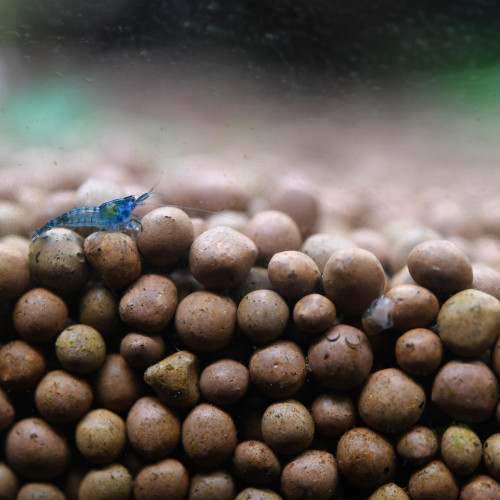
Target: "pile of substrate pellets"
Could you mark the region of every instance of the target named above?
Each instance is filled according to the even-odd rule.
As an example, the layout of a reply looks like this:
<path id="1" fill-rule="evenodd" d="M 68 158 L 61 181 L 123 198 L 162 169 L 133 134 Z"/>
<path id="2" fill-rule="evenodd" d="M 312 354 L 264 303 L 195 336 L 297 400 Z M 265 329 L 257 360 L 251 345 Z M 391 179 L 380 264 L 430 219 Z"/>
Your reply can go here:
<path id="1" fill-rule="evenodd" d="M 141 206 L 142 228 L 137 232 L 55 228 L 30 241 L 28 228 L 19 228 L 20 235 L 4 234 L 0 246 L 1 347 L 0 352 L 0 499 L 144 500 L 149 499 L 409 499 L 500 499 L 500 415 L 498 379 L 500 375 L 500 301 L 499 244 L 496 236 L 484 237 L 486 221 L 479 221 L 477 238 L 442 233 L 436 226 L 398 221 L 379 228 L 351 214 L 321 233 L 321 200 L 307 189 L 288 186 L 252 210 L 248 194 L 224 186 L 213 194 L 217 210 L 232 209 L 231 214 L 192 216 L 174 206 Z M 67 190 L 46 197 L 55 218 L 72 199 Z M 40 208 L 30 229 L 44 225 L 50 212 Z M 6 200 L 0 212 L 8 214 L 15 202 Z M 0 227 L 13 229 L 4 218 Z"/>

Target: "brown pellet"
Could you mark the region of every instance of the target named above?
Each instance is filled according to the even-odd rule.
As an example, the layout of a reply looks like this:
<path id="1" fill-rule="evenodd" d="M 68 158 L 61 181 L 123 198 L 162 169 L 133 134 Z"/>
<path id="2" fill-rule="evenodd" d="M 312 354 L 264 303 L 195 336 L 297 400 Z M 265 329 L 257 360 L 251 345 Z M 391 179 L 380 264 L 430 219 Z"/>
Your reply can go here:
<path id="1" fill-rule="evenodd" d="M 368 428 L 358 427 L 348 431 L 340 438 L 337 449 L 337 458 L 340 470 L 345 477 L 351 482 L 357 486 L 363 488 L 373 488 L 391 480 L 395 472 L 396 463 L 393 445 L 379 434 Z"/>
<path id="2" fill-rule="evenodd" d="M 63 300 L 52 292 L 43 288 L 35 288 L 24 294 L 16 303 L 13 313 L 13 319 L 16 330 L 21 337 L 25 340 L 33 342 L 48 342 L 57 336 L 65 328 L 68 317 L 68 308 Z"/>
<path id="3" fill-rule="evenodd" d="M 445 240 L 430 240 L 417 245 L 410 253 L 408 257 L 408 268 L 411 275 L 417 284 L 436 292 L 443 293 L 455 293 L 468 288 L 472 287 L 473 275 L 471 263 L 465 254 L 452 242 Z"/>
<path id="4" fill-rule="evenodd" d="M 129 442 L 138 453 L 151 460 L 155 460 L 167 457 L 175 448 L 178 444 L 180 440 L 181 423 L 177 415 L 170 409 L 161 403 L 157 398 L 151 397 L 144 397 L 137 400 L 129 411 L 126 422 L 126 429 Z"/>
<path id="5" fill-rule="evenodd" d="M 198 281 L 208 288 L 219 290 L 235 287 L 242 281 L 253 265 L 257 257 L 257 248 L 252 240 L 238 231 L 224 226 L 220 226 L 206 231 L 196 238 L 191 247 L 189 257 L 190 268 L 193 275 Z"/>
<path id="6" fill-rule="evenodd" d="M 15 471 L 31 479 L 41 479 L 46 480 L 58 475 L 66 468 L 69 462 L 70 452 L 66 439 L 53 427 L 40 418 L 27 418 L 18 422 L 12 427 L 7 435 L 5 445 L 6 459 Z"/>
<path id="7" fill-rule="evenodd" d="M 274 210 L 257 213 L 248 223 L 244 232 L 255 244 L 258 250 L 256 265 L 261 266 L 266 266 L 274 254 L 282 251 L 291 250 L 297 250 L 301 247 L 302 239 L 299 228 L 294 220 L 289 216 L 282 212 Z"/>
<path id="8" fill-rule="evenodd" d="M 123 233 L 115 233 L 99 232 L 92 234 L 85 239 L 84 246 L 85 255 L 88 261 L 97 271 L 100 275 L 104 284 L 111 288 L 121 288 L 129 285 L 135 281 L 140 276 L 142 268 L 140 257 L 136 244 L 129 236 Z"/>
<path id="9" fill-rule="evenodd" d="M 15 340 L 6 344 L 0 348 L 0 383 L 5 389 L 15 391 L 22 391 L 34 387 L 42 377 L 45 370 L 46 364 L 44 356 L 37 350 L 24 341 L 19 340 Z"/>
<path id="10" fill-rule="evenodd" d="M 219 405 L 225 405 L 232 404 L 240 400 L 245 394 L 248 388 L 249 382 L 249 373 L 246 366 L 234 360 L 228 359 L 222 359 L 211 364 L 206 367 L 201 374 L 199 384 L 201 392 L 205 398 L 210 402 Z"/>
<path id="11" fill-rule="evenodd" d="M 307 356 L 310 368 L 315 378 L 321 386 L 336 390 L 346 390 L 355 387 L 363 382 L 370 372 L 373 362 L 373 353 L 369 340 L 363 332 L 351 326 L 342 324 L 332 327 L 311 344 Z"/>
<path id="12" fill-rule="evenodd" d="M 120 353 L 127 363 L 134 368 L 145 368 L 161 360 L 165 351 L 165 342 L 161 336 L 153 335 L 148 335 L 140 333 L 129 333 L 121 340 L 120 347 Z"/>
<path id="13" fill-rule="evenodd" d="M 208 292 L 194 292 L 183 299 L 178 306 L 175 318 L 175 325 L 180 339 L 186 347 L 199 351 L 210 352 L 218 350 L 226 346 L 233 338 L 236 322 L 236 304 L 228 297 Z"/>
<path id="14" fill-rule="evenodd" d="M 243 441 L 238 444 L 234 452 L 233 461 L 235 474 L 247 483 L 257 485 L 267 485 L 273 482 L 279 477 L 281 470 L 281 466 L 277 457 L 274 453 L 266 444 L 259 441 Z"/>
<path id="15" fill-rule="evenodd" d="M 270 260 L 268 266 L 268 272 L 270 281 L 273 288 L 284 297 L 295 300 L 313 292 L 320 280 L 320 272 L 318 267 L 312 258 L 301 252 L 297 251 L 283 251 L 275 254 Z"/>
<path id="16" fill-rule="evenodd" d="M 233 420 L 229 414 L 214 406 L 204 403 L 195 407 L 187 416 L 182 425 L 182 443 L 184 451 L 191 460 L 196 464 L 204 467 L 215 468 L 222 464 L 232 453 L 237 444 L 236 429 Z"/>
<path id="17" fill-rule="evenodd" d="M 180 500 L 184 499 L 188 491 L 189 485 L 189 476 L 186 468 L 180 461 L 170 458 L 168 458 L 154 464 L 145 466 L 136 477 L 134 481 L 133 488 L 134 498 L 137 500 L 148 500 L 154 498 L 167 498 L 171 500 Z"/>
<path id="18" fill-rule="evenodd" d="M 301 330 L 307 333 L 314 334 L 323 332 L 329 328 L 334 324 L 336 317 L 336 310 L 334 304 L 326 297 L 320 294 L 315 293 L 304 296 L 296 302 L 293 311 L 293 317 L 295 325 Z"/>
<path id="19" fill-rule="evenodd" d="M 385 276 L 383 268 L 375 256 L 369 251 L 357 248 L 345 248 L 337 251 L 328 259 L 323 272 L 323 284 L 326 296 L 335 304 L 336 308 L 347 314 L 355 315 L 360 314 L 383 292 L 385 284 Z"/>
<path id="20" fill-rule="evenodd" d="M 96 399 L 99 405 L 110 410 L 118 413 L 127 411 L 141 395 L 142 386 L 136 375 L 131 368 L 120 354 L 113 353 L 107 355 L 106 359 L 96 374 L 94 385 Z"/>
<path id="21" fill-rule="evenodd" d="M 167 326 L 173 317 L 177 307 L 178 299 L 177 289 L 173 281 L 161 275 L 153 274 L 143 275 L 126 290 L 119 303 L 119 313 L 123 322 L 135 329 L 143 330 L 147 332 L 159 332 Z"/>
<path id="22" fill-rule="evenodd" d="M 304 383 L 307 375 L 305 358 L 299 346 L 293 342 L 285 341 L 278 341 L 256 351 L 252 356 L 249 363 L 249 370 L 252 383 L 263 393 L 273 398 L 289 398 L 298 392 Z"/>
<path id="23" fill-rule="evenodd" d="M 29 288 L 31 279 L 30 269 L 27 261 L 23 254 L 17 249 L 5 244 L 0 244 L 0 260 L 2 264 L 0 267 L 0 300 L 12 299 L 16 299 Z"/>
<path id="24" fill-rule="evenodd" d="M 115 292 L 111 290 L 102 283 L 96 283 L 84 292 L 81 298 L 79 306 L 79 318 L 80 322 L 94 328 L 103 335 L 116 334 L 124 327 L 118 312 L 118 298 Z"/>
<path id="25" fill-rule="evenodd" d="M 72 292 L 83 289 L 87 282 L 89 271 L 83 248 L 83 238 L 74 232 L 64 228 L 56 228 L 49 231 L 30 243 L 29 262 L 33 278 L 43 286 L 64 292 Z"/>
<path id="26" fill-rule="evenodd" d="M 284 299 L 277 292 L 270 290 L 255 290 L 246 295 L 241 301 L 237 310 L 237 319 L 238 325 L 246 337 L 255 342 L 269 342 L 278 338 L 283 332 L 287 326 L 289 317 L 289 309 Z"/>
<path id="27" fill-rule="evenodd" d="M 142 230 L 137 234 L 137 245 L 141 254 L 147 262 L 155 266 L 170 266 L 179 261 L 183 254 L 189 247 L 193 241 L 194 237 L 194 230 L 193 225 L 188 215 L 183 211 L 174 207 L 161 207 L 150 212 L 141 219 Z"/>
<path id="28" fill-rule="evenodd" d="M 92 404 L 93 400 L 93 392 L 91 387 L 85 380 L 78 378 L 63 370 L 56 370 L 46 374 L 39 383 L 35 392 L 35 403 L 38 411 L 47 421 L 57 424 L 64 424 L 78 420 L 88 411 Z"/>

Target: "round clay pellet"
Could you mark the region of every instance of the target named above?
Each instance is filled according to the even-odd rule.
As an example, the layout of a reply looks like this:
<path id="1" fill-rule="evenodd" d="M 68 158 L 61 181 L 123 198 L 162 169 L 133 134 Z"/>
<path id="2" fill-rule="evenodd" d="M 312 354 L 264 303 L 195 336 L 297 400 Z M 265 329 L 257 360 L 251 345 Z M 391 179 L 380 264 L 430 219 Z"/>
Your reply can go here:
<path id="1" fill-rule="evenodd" d="M 421 426 L 417 426 L 402 434 L 397 443 L 397 452 L 403 459 L 412 464 L 418 465 L 422 465 L 428 462 L 434 457 L 438 450 L 438 439 L 436 433 L 427 427 Z"/>
<path id="2" fill-rule="evenodd" d="M 35 392 L 35 403 L 39 412 L 47 421 L 57 424 L 65 424 L 79 419 L 88 411 L 93 401 L 93 393 L 89 384 L 85 381 L 72 375 L 64 370 L 57 370 L 47 373 L 39 383 Z"/>
<path id="3" fill-rule="evenodd" d="M 136 243 L 132 241 L 131 237 L 123 233 L 114 232 L 110 233 L 104 232 L 100 232 L 92 234 L 84 240 L 84 249 L 87 260 L 92 266 L 101 275 L 103 283 L 111 288 L 121 288 L 130 285 L 140 276 L 142 267 L 140 258 Z"/>
<path id="4" fill-rule="evenodd" d="M 33 278 L 45 287 L 67 292 L 72 292 L 82 289 L 87 282 L 88 268 L 83 249 L 83 238 L 74 232 L 64 228 L 58 228 L 50 230 L 30 243 L 29 262 Z"/>
<path id="5" fill-rule="evenodd" d="M 0 387 L 0 433 L 7 429 L 12 423 L 15 417 L 15 410 L 6 392 Z"/>
<path id="6" fill-rule="evenodd" d="M 236 487 L 233 479 L 230 474 L 223 470 L 216 470 L 216 471 L 204 473 L 196 473 L 191 479 L 189 492 L 188 496 L 189 500 L 203 500 L 207 499 L 228 500 L 234 500 L 236 493 Z"/>
<path id="7" fill-rule="evenodd" d="M 422 328 L 418 328 L 406 332 L 397 339 L 395 347 L 396 360 L 401 369 L 408 374 L 420 376 L 427 375 L 431 373 L 437 369 L 441 363 L 443 355 L 443 349 L 441 340 L 438 335 L 429 330 Z"/>
<path id="8" fill-rule="evenodd" d="M 445 240 L 429 240 L 419 244 L 413 248 L 408 257 L 408 268 L 411 275 L 416 283 L 432 291 L 445 294 L 455 293 L 468 288 L 472 287 L 473 276 L 471 263 L 466 255 L 452 242 Z"/>
<path id="9" fill-rule="evenodd" d="M 137 400 L 130 410 L 127 417 L 126 424 L 127 437 L 134 449 L 139 453 L 149 459 L 154 460 L 166 457 L 174 450 L 180 440 L 180 434 L 181 426 L 179 418 L 156 398 L 152 397 L 144 397 Z"/>
<path id="10" fill-rule="evenodd" d="M 0 244 L 0 260 L 3 264 L 0 268 L 0 300 L 8 300 L 17 298 L 29 288 L 31 280 L 30 268 L 26 259 L 22 253 L 17 249 L 5 244 Z"/>
<path id="11" fill-rule="evenodd" d="M 271 490 L 266 488 L 262 488 L 248 487 L 243 490 L 236 496 L 234 500 L 284 500 L 281 496 Z"/>
<path id="12" fill-rule="evenodd" d="M 498 401 L 499 391 L 497 379 L 489 367 L 481 361 L 462 361 L 454 360 L 445 364 L 439 371 L 434 380 L 432 390 L 432 400 L 442 412 L 459 421 L 466 422 L 481 422 L 489 418 L 495 410 Z"/>
<path id="13" fill-rule="evenodd" d="M 400 271 L 406 264 L 411 250 L 418 244 L 426 241 L 440 238 L 440 234 L 428 227 L 415 225 L 411 222 L 405 219 L 397 219 L 390 222 L 388 227 L 385 228 L 384 233 L 388 239 L 389 245 L 389 269 L 394 273 Z"/>
<path id="14" fill-rule="evenodd" d="M 3 462 L 0 462 L 0 494 L 3 496 L 0 498 L 7 500 L 14 500 L 19 489 L 19 483 L 14 471 Z"/>
<path id="15" fill-rule="evenodd" d="M 391 479 L 394 474 L 396 465 L 393 446 L 383 437 L 370 429 L 362 427 L 358 427 L 350 430 L 343 434 L 338 443 L 336 456 L 340 470 L 345 477 L 352 483 L 363 488 L 373 488 L 385 483 Z"/>
<path id="16" fill-rule="evenodd" d="M 405 491 L 405 490 L 394 483 L 391 482 L 381 486 L 376 490 L 368 498 L 368 500 L 411 500 Z"/>
<path id="17" fill-rule="evenodd" d="M 500 301 L 488 294 L 477 290 L 469 289 L 455 294 L 443 304 L 438 316 L 438 332 L 445 346 L 455 354 L 465 357 L 477 357 L 491 347 L 500 336 Z"/>
<path id="18" fill-rule="evenodd" d="M 341 324 L 333 327 L 328 330 L 310 346 L 307 357 L 311 371 L 320 385 L 330 389 L 339 390 L 346 390 L 355 387 L 363 382 L 370 372 L 373 361 L 372 349 L 367 337 L 363 332 L 351 326 Z"/>
<path id="19" fill-rule="evenodd" d="M 200 396 L 199 383 L 199 360 L 195 355 L 187 351 L 178 351 L 159 362 L 149 367 L 144 374 L 144 379 L 147 384 L 151 386 L 160 399 L 168 405 L 178 408 L 192 407 L 196 404 Z"/>
<path id="20" fill-rule="evenodd" d="M 499 483 L 489 476 L 485 475 L 478 475 L 473 478 L 463 486 L 460 492 L 460 500 L 495 500 L 500 498 L 500 483 Z"/>
<path id="21" fill-rule="evenodd" d="M 195 407 L 187 416 L 182 425 L 182 444 L 185 452 L 190 459 L 199 466 L 212 468 L 217 467 L 225 461 L 232 453 L 237 443 L 236 428 L 230 415 L 215 406 L 203 403 Z"/>
<path id="22" fill-rule="evenodd" d="M 427 500 L 431 499 L 454 500 L 458 500 L 459 488 L 457 483 L 451 472 L 443 462 L 438 460 L 434 460 L 412 474 L 408 484 L 408 491 L 412 500 Z"/>
<path id="23" fill-rule="evenodd" d="M 57 338 L 55 345 L 57 357 L 62 366 L 72 373 L 85 374 L 95 371 L 104 363 L 106 355 L 106 346 L 104 340 L 97 330 L 89 326 L 81 324 L 76 324 L 66 328 Z"/>
<path id="24" fill-rule="evenodd" d="M 388 267 L 389 249 L 389 245 L 386 237 L 381 232 L 367 227 L 364 227 L 353 230 L 349 235 L 355 245 L 352 245 L 369 251 L 375 255 L 384 268 Z"/>
<path id="25" fill-rule="evenodd" d="M 483 448 L 483 457 L 484 463 L 489 473 L 496 479 L 500 479 L 500 433 L 495 433 L 488 438 L 485 442 Z"/>
<path id="26" fill-rule="evenodd" d="M 13 319 L 14 325 L 20 337 L 27 341 L 36 342 L 46 342 L 51 340 L 57 336 L 65 327 L 68 316 L 68 309 L 64 301 L 58 296 L 46 289 L 42 288 L 37 288 L 29 291 L 19 298 L 15 306 L 13 313 Z"/>
<path id="27" fill-rule="evenodd" d="M 313 334 L 321 333 L 329 328 L 334 324 L 336 317 L 336 310 L 334 304 L 325 296 L 318 294 L 310 294 L 301 298 L 295 305 L 293 311 L 293 317 L 295 325 L 302 331 Z"/>
<path id="28" fill-rule="evenodd" d="M 162 337 L 158 336 L 142 334 L 143 333 L 128 333 L 122 340 L 120 344 L 120 353 L 127 363 L 134 368 L 145 368 L 161 360 L 165 351 L 165 343 Z"/>
<path id="29" fill-rule="evenodd" d="M 249 364 L 249 369 L 251 381 L 260 391 L 273 398 L 288 398 L 298 392 L 306 380 L 307 372 L 305 358 L 301 350 L 297 344 L 287 341 L 279 341 L 258 350 L 252 355 Z"/>
<path id="30" fill-rule="evenodd" d="M 237 303 L 239 303 L 245 295 L 256 290 L 268 289 L 272 289 L 269 279 L 268 273 L 266 268 L 253 266 L 237 287 L 234 288 L 234 296 Z"/>
<path id="31" fill-rule="evenodd" d="M 126 438 L 125 423 L 117 414 L 105 409 L 97 409 L 89 412 L 81 419 L 76 428 L 75 439 L 76 445 L 81 454 L 89 461 L 96 464 L 107 464 L 112 462 L 120 456 L 125 448 Z"/>
<path id="32" fill-rule="evenodd" d="M 124 412 L 128 410 L 140 396 L 142 388 L 141 384 L 136 375 L 121 355 L 113 353 L 108 355 L 104 363 L 97 372 L 94 383 L 95 396 L 98 403 L 103 407 L 116 412 Z"/>
<path id="33" fill-rule="evenodd" d="M 289 314 L 289 309 L 283 298 L 277 293 L 271 290 L 256 290 L 244 296 L 238 306 L 237 313 L 238 325 L 246 337 L 255 342 L 269 342 L 278 338 L 283 332 L 288 324 Z"/>
<path id="34" fill-rule="evenodd" d="M 311 235 L 304 241 L 300 250 L 312 258 L 318 266 L 320 272 L 323 272 L 327 261 L 333 253 L 342 248 L 351 247 L 356 247 L 356 243 L 341 235 L 334 235 L 323 233 L 317 233 Z"/>
<path id="35" fill-rule="evenodd" d="M 218 350 L 226 346 L 232 339 L 235 329 L 237 308 L 234 302 L 228 297 L 223 296 L 208 292 L 194 292 L 185 297 L 179 304 L 175 318 L 175 325 L 181 342 L 187 347 L 198 351 L 210 352 Z"/>
<path id="36" fill-rule="evenodd" d="M 274 254 L 270 260 L 268 266 L 268 270 L 269 278 L 274 290 L 284 297 L 291 299 L 298 299 L 313 292 L 319 282 L 321 277 L 319 269 L 317 265 L 312 258 L 302 252 L 289 250 Z"/>
<path id="37" fill-rule="evenodd" d="M 143 468 L 135 478 L 133 486 L 133 492 L 135 500 L 148 500 L 156 498 L 163 498 L 171 500 L 181 500 L 185 498 L 189 488 L 189 475 L 184 465 L 177 460 L 169 458 Z"/>
<path id="38" fill-rule="evenodd" d="M 5 389 L 15 391 L 22 391 L 34 387 L 41 378 L 45 370 L 46 363 L 42 354 L 27 343 L 20 340 L 15 340 L 6 344 L 0 348 L 0 383 Z"/>
<path id="39" fill-rule="evenodd" d="M 206 367 L 201 374 L 199 384 L 201 392 L 208 401 L 217 405 L 225 405 L 232 404 L 240 400 L 247 391 L 249 382 L 249 373 L 247 368 L 242 364 L 234 360 L 228 359 L 223 359 L 211 364 Z"/>
<path id="40" fill-rule="evenodd" d="M 275 210 L 268 210 L 256 214 L 248 223 L 244 231 L 247 236 L 254 242 L 258 250 L 256 265 L 263 266 L 267 266 L 272 256 L 276 253 L 288 250 L 297 250 L 301 247 L 302 239 L 299 228 L 294 220 L 288 215 L 282 212 Z"/>
<path id="41" fill-rule="evenodd" d="M 477 434 L 468 427 L 464 425 L 452 425 L 446 429 L 442 436 L 440 446 L 442 458 L 451 471 L 462 476 L 466 476 L 474 473 L 481 461 L 482 455 L 482 444 Z"/>
<path id="42" fill-rule="evenodd" d="M 399 331 L 406 331 L 416 328 L 424 328 L 434 325 L 439 311 L 439 303 L 436 297 L 428 290 L 418 285 L 406 284 L 393 287 L 385 292 L 384 296 L 394 302 L 394 306 L 392 309 L 393 329 Z"/>
<path id="43" fill-rule="evenodd" d="M 355 426 L 356 420 L 356 410 L 354 402 L 349 396 L 341 393 L 334 394 L 323 394 L 316 397 L 312 404 L 311 411 L 316 430 L 325 436 L 332 437 L 339 436 L 349 429 Z"/>
<path id="44" fill-rule="evenodd" d="M 368 251 L 358 248 L 344 248 L 336 251 L 328 260 L 323 271 L 323 284 L 326 296 L 333 302 L 338 309 L 347 314 L 355 315 L 360 314 L 382 293 L 385 285 L 385 276 L 383 268 L 375 255 Z"/>
<path id="45" fill-rule="evenodd" d="M 471 288 L 487 293 L 500 300 L 500 272 L 492 267 L 479 263 L 472 263 L 473 273 L 473 282 Z"/>
<path id="46" fill-rule="evenodd" d="M 292 455 L 297 454 L 306 450 L 312 442 L 314 435 L 314 422 L 312 416 L 304 405 L 298 401 L 294 400 L 287 400 L 287 401 L 275 403 L 269 406 L 265 411 L 262 417 L 262 434 L 265 441 L 274 451 L 284 455 Z"/>
<path id="47" fill-rule="evenodd" d="M 7 462 L 14 470 L 30 479 L 41 479 L 46 480 L 56 476 L 62 472 L 69 463 L 70 451 L 66 441 L 58 431 L 43 420 L 38 418 L 28 418 L 18 422 L 12 427 L 7 435 L 5 443 L 5 449 Z"/>
<path id="48" fill-rule="evenodd" d="M 220 226 L 206 231 L 195 239 L 190 249 L 189 260 L 190 269 L 194 277 L 201 283 L 208 288 L 219 290 L 234 287 L 240 283 L 253 265 L 257 257 L 257 248 L 251 239 L 239 232 L 225 226 Z"/>
<path id="49" fill-rule="evenodd" d="M 259 486 L 269 484 L 276 480 L 279 476 L 281 471 L 281 467 L 278 459 L 272 450 L 266 444 L 259 441 L 243 441 L 237 445 L 234 451 L 233 459 L 234 473 L 241 479 L 247 483 Z"/>
<path id="50" fill-rule="evenodd" d="M 15 500 L 66 500 L 66 498 L 62 491 L 54 485 L 47 483 L 28 483 L 23 486 L 19 491 Z"/>
<path id="51" fill-rule="evenodd" d="M 141 219 L 142 230 L 137 233 L 137 245 L 141 254 L 147 262 L 155 266 L 169 266 L 177 263 L 183 254 L 189 247 L 193 241 L 194 237 L 194 230 L 193 225 L 188 215 L 180 209 L 175 207 L 160 207 L 150 212 Z"/>
<path id="52" fill-rule="evenodd" d="M 284 189 L 279 190 L 277 194 L 273 194 L 271 208 L 282 212 L 288 214 L 297 224 L 303 238 L 305 238 L 315 232 L 318 223 L 319 213 L 319 205 L 317 197 L 310 191 L 302 187 L 294 186 L 289 186 Z"/>
<path id="53" fill-rule="evenodd" d="M 103 335 L 117 334 L 123 326 L 118 311 L 118 299 L 115 293 L 101 283 L 97 283 L 88 288 L 81 297 L 79 305 L 79 318 L 80 322 L 94 328 Z"/>
<path id="54" fill-rule="evenodd" d="M 361 417 L 366 424 L 377 431 L 394 433 L 404 431 L 417 422 L 420 418 L 425 408 L 426 398 L 423 388 L 403 372 L 395 368 L 387 368 L 373 373 L 367 378 L 358 400 L 358 410 Z"/>
<path id="55" fill-rule="evenodd" d="M 122 464 L 113 464 L 98 470 L 92 470 L 85 475 L 79 487 L 78 496 L 78 500 L 128 500 L 132 492 L 132 478 L 128 470 Z"/>
<path id="56" fill-rule="evenodd" d="M 339 478 L 336 460 L 332 454 L 325 451 L 313 450 L 308 450 L 303 453 L 287 464 L 284 468 L 280 479 L 281 489 L 288 500 L 296 500 L 303 499 L 305 495 L 321 500 L 326 500 L 332 498 L 336 490 Z"/>
<path id="57" fill-rule="evenodd" d="M 122 320 L 131 327 L 148 332 L 158 332 L 164 329 L 169 323 L 173 317 L 177 307 L 178 299 L 177 289 L 173 281 L 163 276 L 155 274 L 143 275 L 126 290 L 119 303 L 119 313 Z"/>

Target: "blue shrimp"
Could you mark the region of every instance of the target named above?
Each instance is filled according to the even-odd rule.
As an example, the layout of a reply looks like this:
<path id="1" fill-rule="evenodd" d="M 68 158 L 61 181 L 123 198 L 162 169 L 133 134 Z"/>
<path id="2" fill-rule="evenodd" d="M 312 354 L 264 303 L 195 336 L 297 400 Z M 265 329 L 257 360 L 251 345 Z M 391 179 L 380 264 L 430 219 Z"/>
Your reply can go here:
<path id="1" fill-rule="evenodd" d="M 139 206 L 144 205 L 146 199 L 150 197 L 154 188 L 136 198 L 135 196 L 129 196 L 106 202 L 97 207 L 78 207 L 50 220 L 42 227 L 35 230 L 32 235 L 32 242 L 51 229 L 59 227 L 68 227 L 72 228 L 85 227 L 93 227 L 105 230 L 117 230 L 122 229 L 131 231 L 133 234 L 142 227 L 139 217 L 132 212 Z"/>

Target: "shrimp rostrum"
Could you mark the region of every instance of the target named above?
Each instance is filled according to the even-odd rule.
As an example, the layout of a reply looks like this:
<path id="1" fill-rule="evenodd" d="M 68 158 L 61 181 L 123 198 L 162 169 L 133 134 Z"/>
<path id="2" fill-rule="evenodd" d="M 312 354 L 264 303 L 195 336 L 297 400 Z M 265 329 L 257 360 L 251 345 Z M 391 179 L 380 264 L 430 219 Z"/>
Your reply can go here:
<path id="1" fill-rule="evenodd" d="M 81 207 L 75 208 L 49 221 L 42 227 L 35 230 L 32 235 L 32 241 L 36 239 L 51 229 L 59 227 L 77 228 L 82 227 L 92 227 L 101 230 L 113 231 L 122 230 L 127 230 L 134 234 L 142 227 L 139 217 L 132 212 L 139 206 L 144 205 L 145 200 L 150 197 L 154 188 L 136 198 L 135 196 L 129 196 L 106 202 L 96 207 Z"/>

